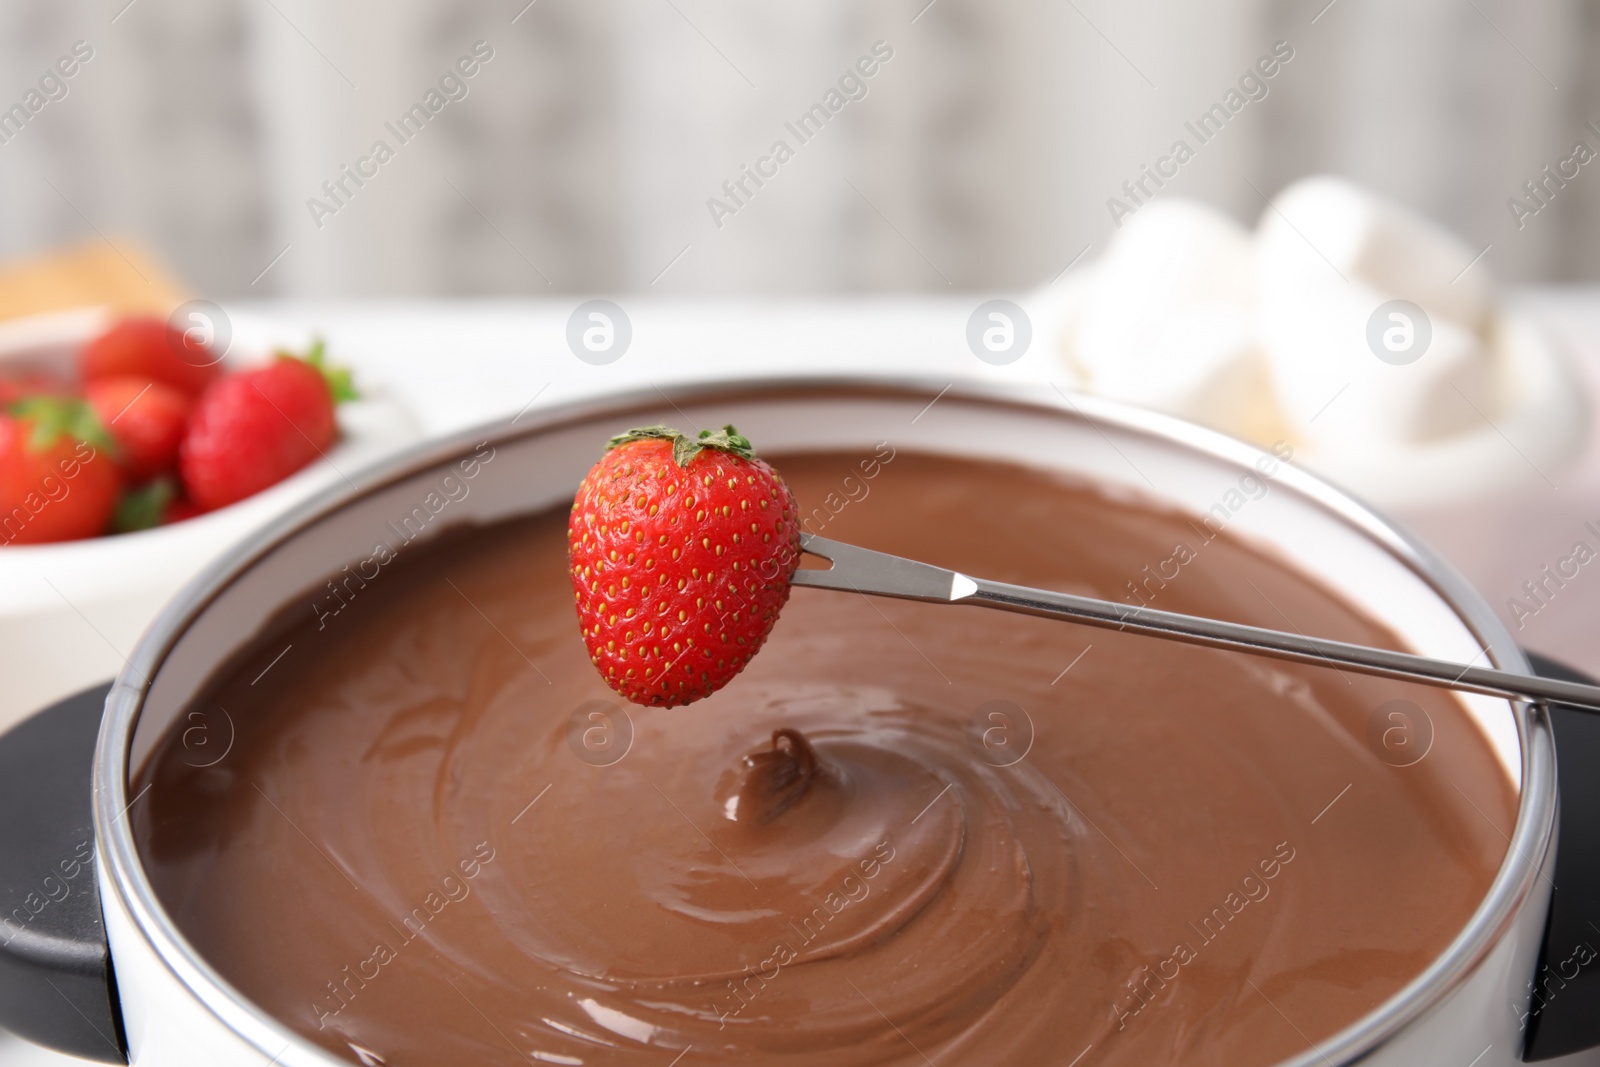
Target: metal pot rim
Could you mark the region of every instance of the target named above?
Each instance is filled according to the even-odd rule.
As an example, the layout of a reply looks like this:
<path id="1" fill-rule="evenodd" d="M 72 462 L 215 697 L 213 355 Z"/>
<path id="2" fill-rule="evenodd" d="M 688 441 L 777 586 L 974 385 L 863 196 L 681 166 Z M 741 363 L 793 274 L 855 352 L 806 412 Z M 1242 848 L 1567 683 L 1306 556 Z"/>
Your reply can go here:
<path id="1" fill-rule="evenodd" d="M 607 415 L 625 421 L 630 412 L 660 408 L 664 394 L 652 387 L 579 400 L 421 443 L 366 470 L 365 486 L 337 485 L 273 521 L 199 574 L 165 607 L 126 661 L 109 694 L 93 766 L 94 822 L 98 850 L 109 876 L 102 884 L 133 917 L 144 941 L 176 978 L 227 1027 L 274 1063 L 290 1067 L 341 1067 L 345 1064 L 258 1008 L 217 974 L 187 942 L 161 904 L 144 871 L 126 814 L 131 743 L 146 689 L 186 626 L 223 588 L 275 547 L 356 500 L 457 457 L 483 441 L 505 443 Z M 1530 895 L 1554 838 L 1556 795 L 1554 742 L 1546 711 L 1537 705 L 1512 703 L 1522 760 L 1520 805 L 1506 857 L 1478 908 L 1443 953 L 1389 1000 L 1342 1031 L 1277 1067 L 1352 1065 L 1402 1031 L 1453 991 L 1499 943 Z M 932 401 L 948 394 L 963 400 L 1057 414 L 1158 439 L 1246 469 L 1264 454 L 1256 447 L 1183 420 L 1100 398 L 980 379 L 948 380 L 916 375 L 879 375 L 720 379 L 674 385 L 674 402 L 699 403 L 800 395 L 924 397 Z M 1292 464 L 1284 464 L 1273 480 L 1324 508 L 1382 546 L 1424 580 L 1483 644 L 1492 666 L 1529 671 L 1523 652 L 1480 594 L 1452 567 L 1355 498 Z"/>

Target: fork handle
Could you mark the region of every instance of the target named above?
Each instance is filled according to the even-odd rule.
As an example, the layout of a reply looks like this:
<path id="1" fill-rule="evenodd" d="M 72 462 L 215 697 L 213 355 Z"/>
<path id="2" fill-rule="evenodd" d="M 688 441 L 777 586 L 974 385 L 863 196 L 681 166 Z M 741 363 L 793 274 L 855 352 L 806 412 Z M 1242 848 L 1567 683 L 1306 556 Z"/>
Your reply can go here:
<path id="1" fill-rule="evenodd" d="M 974 605 L 1016 613 L 1067 620 L 1101 628 L 1133 632 L 1184 642 L 1502 697 L 1562 703 L 1588 711 L 1600 712 L 1600 686 L 1523 674 L 1264 628 L 969 577 L 965 574 L 894 555 L 805 534 L 801 538 L 802 550 L 833 561 L 831 570 L 796 570 L 792 584 L 935 603 Z"/>
<path id="2" fill-rule="evenodd" d="M 1556 702 L 1600 712 L 1600 687 L 1461 663 L 1322 638 L 1129 605 L 980 579 L 970 579 L 972 591 L 949 602 L 971 604 L 1017 613 L 1070 620 L 1102 628 L 1131 631 L 1183 642 L 1266 655 L 1271 657 L 1496 696 Z"/>

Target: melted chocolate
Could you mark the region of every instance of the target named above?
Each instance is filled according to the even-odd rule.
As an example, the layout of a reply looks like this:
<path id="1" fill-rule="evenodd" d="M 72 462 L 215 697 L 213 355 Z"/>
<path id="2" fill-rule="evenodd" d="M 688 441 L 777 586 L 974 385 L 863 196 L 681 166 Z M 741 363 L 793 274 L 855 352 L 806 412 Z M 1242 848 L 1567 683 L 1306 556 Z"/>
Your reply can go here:
<path id="1" fill-rule="evenodd" d="M 785 813 L 806 796 L 819 777 L 830 773 L 820 762 L 812 745 L 799 731 L 785 728 L 773 731 L 771 749 L 748 753 L 743 760 L 745 771 L 736 777 L 737 791 L 724 806 L 724 814 L 730 821 L 753 823 L 764 826 Z"/>
<path id="2" fill-rule="evenodd" d="M 232 985 L 302 1034 L 351 1060 L 374 1055 L 389 1065 L 562 1064 L 1039 1065 L 1272 1064 L 1357 1020 L 1418 974 L 1461 928 L 1493 880 L 1514 818 L 1514 794 L 1483 739 L 1449 695 L 1421 687 L 998 613 L 797 589 L 762 655 L 723 692 L 685 709 L 623 709 L 587 662 L 565 572 L 565 515 L 545 514 L 407 549 L 320 628 L 309 602 L 217 677 L 140 775 L 154 787 L 131 817 L 159 895 L 185 934 Z M 859 457 L 828 455 L 776 459 L 819 533 L 996 578 L 1123 600 L 1136 579 L 1156 606 L 1394 647 L 1395 637 L 1294 568 L 1169 510 L 1019 467 L 899 454 L 844 505 L 838 489 Z M 1427 713 L 1434 733 L 1424 759 L 1406 766 L 1368 741 L 1378 705 L 1400 698 Z M 225 712 L 238 736 L 226 759 L 210 763 L 192 731 Z"/>

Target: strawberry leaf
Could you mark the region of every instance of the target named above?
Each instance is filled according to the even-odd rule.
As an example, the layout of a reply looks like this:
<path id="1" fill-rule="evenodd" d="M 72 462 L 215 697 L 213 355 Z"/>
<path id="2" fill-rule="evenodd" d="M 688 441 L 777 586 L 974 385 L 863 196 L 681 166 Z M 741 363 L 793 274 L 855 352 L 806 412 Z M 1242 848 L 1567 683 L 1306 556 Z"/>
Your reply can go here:
<path id="1" fill-rule="evenodd" d="M 634 441 L 654 439 L 668 440 L 672 443 L 674 462 L 680 467 L 686 467 L 703 450 L 721 451 L 748 460 L 757 458 L 753 445 L 730 424 L 716 431 L 702 430 L 693 438 L 675 429 L 662 425 L 635 428 L 609 439 L 606 446 L 607 451 Z"/>
<path id="2" fill-rule="evenodd" d="M 119 533 L 132 532 L 153 528 L 159 525 L 165 509 L 177 497 L 177 489 L 173 479 L 162 477 L 145 485 L 127 490 L 119 499 L 112 521 L 113 530 Z"/>
<path id="3" fill-rule="evenodd" d="M 11 413 L 31 426 L 27 447 L 32 451 L 40 452 L 52 447 L 64 434 L 110 453 L 114 453 L 116 448 L 114 440 L 87 402 L 80 399 L 50 396 L 38 396 L 24 399 L 9 405 Z"/>
<path id="4" fill-rule="evenodd" d="M 755 454 L 753 446 L 749 439 L 738 432 L 734 426 L 727 424 L 717 431 L 700 430 L 696 441 L 700 448 L 708 448 L 731 453 L 746 459 L 755 459 Z"/>
<path id="5" fill-rule="evenodd" d="M 352 372 L 347 368 L 326 362 L 326 343 L 320 338 L 315 338 L 303 357 L 281 349 L 277 354 L 280 358 L 295 359 L 308 364 L 321 373 L 336 404 L 359 399 L 360 395 L 354 385 Z"/>
<path id="6" fill-rule="evenodd" d="M 662 425 L 653 425 L 631 429 L 622 434 L 616 435 L 608 439 L 606 446 L 607 451 L 636 440 L 655 439 L 664 439 L 671 440 L 683 436 L 678 430 Z"/>

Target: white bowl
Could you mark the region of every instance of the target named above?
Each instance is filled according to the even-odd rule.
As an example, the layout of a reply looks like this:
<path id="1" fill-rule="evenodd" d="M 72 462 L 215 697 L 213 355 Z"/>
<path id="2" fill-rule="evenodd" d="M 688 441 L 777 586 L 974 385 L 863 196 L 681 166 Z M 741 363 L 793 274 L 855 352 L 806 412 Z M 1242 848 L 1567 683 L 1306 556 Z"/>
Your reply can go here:
<path id="1" fill-rule="evenodd" d="M 278 484 L 239 503 L 173 525 L 135 533 L 63 543 L 0 546 L 0 702 L 0 731 L 55 700 L 116 675 L 138 638 L 165 603 L 189 579 L 245 535 L 324 488 L 356 478 L 370 462 L 395 451 L 420 436 L 420 428 L 410 412 L 364 381 L 362 399 L 340 405 L 338 419 L 343 436 L 327 455 Z M 20 320 L 0 326 L 0 368 L 70 371 L 77 347 L 103 329 L 111 317 L 99 308 Z M 236 368 L 258 361 L 235 344 L 223 363 Z"/>

